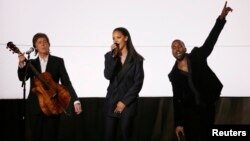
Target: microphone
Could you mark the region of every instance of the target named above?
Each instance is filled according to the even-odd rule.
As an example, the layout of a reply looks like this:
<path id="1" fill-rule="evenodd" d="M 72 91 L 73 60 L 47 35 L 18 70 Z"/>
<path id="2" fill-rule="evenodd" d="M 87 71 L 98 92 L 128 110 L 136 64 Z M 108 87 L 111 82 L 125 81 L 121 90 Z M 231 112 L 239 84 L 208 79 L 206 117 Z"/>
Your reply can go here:
<path id="1" fill-rule="evenodd" d="M 119 48 L 119 44 L 117 43 L 114 44 Z"/>
<path id="2" fill-rule="evenodd" d="M 118 43 L 114 43 L 117 47 L 118 48 L 113 48 L 111 52 L 113 56 L 113 54 L 114 54 L 116 49 L 119 48 L 119 44 Z"/>
<path id="3" fill-rule="evenodd" d="M 27 51 L 26 50 L 25 54 L 29 54 L 33 52 L 35 50 L 34 47 L 32 47 Z"/>

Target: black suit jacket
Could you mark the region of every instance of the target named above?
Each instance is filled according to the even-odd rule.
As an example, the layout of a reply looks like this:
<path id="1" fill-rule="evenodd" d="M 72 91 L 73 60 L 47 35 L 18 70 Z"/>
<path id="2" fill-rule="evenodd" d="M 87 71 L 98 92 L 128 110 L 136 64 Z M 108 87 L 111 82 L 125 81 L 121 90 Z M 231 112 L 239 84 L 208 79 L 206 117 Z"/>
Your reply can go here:
<path id="1" fill-rule="evenodd" d="M 66 86 L 69 91 L 71 95 L 71 101 L 79 100 L 78 99 L 77 95 L 72 85 L 69 77 L 65 67 L 63 59 L 55 56 L 49 55 L 48 58 L 48 60 L 46 68 L 46 72 L 49 72 L 51 75 L 54 81 L 54 82 L 59 83 L 59 81 L 60 81 L 62 85 Z M 35 76 L 33 72 L 30 67 L 28 67 L 27 71 L 28 76 L 27 74 L 26 80 L 28 80 L 30 78 L 31 78 L 30 85 L 30 90 L 28 98 L 27 106 L 28 114 L 39 114 L 42 112 L 39 103 L 38 98 L 35 93 L 32 92 L 32 88 L 34 87 L 34 83 L 33 78 Z M 36 68 L 39 73 L 41 73 L 41 68 L 39 58 L 38 56 L 36 59 L 32 59 L 30 60 L 32 65 Z M 25 76 L 25 72 L 27 65 L 23 68 L 18 68 L 18 76 L 20 81 L 23 81 Z"/>
<path id="2" fill-rule="evenodd" d="M 192 50 L 190 54 L 186 54 L 188 59 L 189 72 L 191 76 L 195 89 L 198 91 L 200 103 L 202 106 L 206 106 L 213 105 L 220 95 L 223 86 L 222 84 L 215 74 L 208 65 L 207 61 L 207 57 L 209 56 L 212 51 L 220 33 L 226 22 L 225 18 L 222 20 L 218 18 L 214 26 L 209 35 L 204 43 L 200 48 L 196 47 Z M 181 76 L 181 71 L 177 67 L 177 61 L 172 70 L 169 74 L 169 79 L 172 83 L 174 102 L 174 109 L 175 125 L 177 126 L 183 124 L 183 118 L 188 110 L 189 109 L 196 105 L 194 98 L 195 98 L 193 94 L 189 94 L 188 91 L 190 92 L 190 87 L 185 77 Z"/>
<path id="3" fill-rule="evenodd" d="M 119 58 L 113 58 L 111 54 L 111 52 L 109 52 L 105 54 L 105 65 L 104 74 L 105 78 L 109 80 L 109 85 L 107 89 L 107 94 L 105 99 L 104 110 L 107 115 L 112 116 L 121 116 L 118 114 L 114 114 L 114 110 L 118 101 L 122 101 L 126 106 L 126 107 L 122 113 L 122 114 L 131 115 L 131 116 L 136 114 L 137 109 L 138 99 L 139 93 L 142 87 L 144 79 L 143 60 L 138 59 L 134 57 L 130 54 L 128 52 L 128 55 L 123 66 L 122 67 Z"/>

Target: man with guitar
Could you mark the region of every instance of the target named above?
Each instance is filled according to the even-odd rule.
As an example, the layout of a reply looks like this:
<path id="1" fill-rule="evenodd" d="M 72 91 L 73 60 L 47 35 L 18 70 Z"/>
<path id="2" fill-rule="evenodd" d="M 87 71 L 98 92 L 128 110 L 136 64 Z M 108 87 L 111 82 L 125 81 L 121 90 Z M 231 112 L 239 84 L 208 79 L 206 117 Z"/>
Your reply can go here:
<path id="1" fill-rule="evenodd" d="M 19 61 L 18 74 L 19 80 L 22 81 L 26 78 L 26 80 L 30 78 L 30 91 L 27 102 L 27 115 L 30 129 L 31 133 L 31 137 L 32 141 L 54 141 L 58 140 L 58 133 L 60 117 L 61 112 L 67 113 L 66 109 L 69 103 L 69 101 L 73 101 L 76 114 L 80 114 L 82 111 L 81 104 L 73 87 L 65 67 L 63 59 L 50 54 L 50 44 L 49 39 L 46 34 L 42 33 L 36 33 L 33 38 L 33 46 L 38 57 L 36 59 L 32 59 L 28 62 L 23 53 L 19 53 L 18 57 Z M 62 85 L 59 84 L 59 79 L 60 81 Z"/>

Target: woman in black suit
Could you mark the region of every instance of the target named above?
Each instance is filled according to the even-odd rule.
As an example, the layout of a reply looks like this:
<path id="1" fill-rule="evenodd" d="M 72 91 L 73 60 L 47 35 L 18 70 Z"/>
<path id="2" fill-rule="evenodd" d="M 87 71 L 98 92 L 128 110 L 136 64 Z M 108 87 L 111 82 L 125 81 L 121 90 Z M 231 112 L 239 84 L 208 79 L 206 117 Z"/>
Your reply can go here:
<path id="1" fill-rule="evenodd" d="M 142 87 L 144 79 L 143 61 L 144 59 L 141 55 L 137 53 L 134 47 L 128 30 L 122 27 L 120 27 L 113 30 L 113 43 L 110 51 L 105 54 L 105 65 L 104 74 L 105 78 L 110 81 L 109 85 L 107 89 L 107 94 L 105 100 L 104 108 L 105 116 L 105 141 L 116 141 L 116 129 L 118 125 L 118 122 L 120 122 L 123 141 L 128 141 L 131 137 L 131 129 L 134 118 L 137 112 L 137 109 L 139 93 Z"/>
<path id="2" fill-rule="evenodd" d="M 38 97 L 32 90 L 35 86 L 33 79 L 35 75 L 31 68 L 27 66 L 25 62 L 26 58 L 25 58 L 24 54 L 19 54 L 18 58 L 19 58 L 18 76 L 21 82 L 25 79 L 26 69 L 27 68 L 26 80 L 31 78 L 30 85 L 30 91 L 27 102 L 27 109 L 28 121 L 31 133 L 31 141 L 56 141 L 58 138 L 58 133 L 60 117 L 60 114 L 46 115 L 41 109 L 39 104 Z M 55 56 L 52 56 L 49 51 L 50 45 L 49 39 L 46 34 L 42 33 L 37 33 L 33 38 L 33 46 L 38 56 L 36 59 L 31 59 L 30 62 L 35 68 L 39 73 L 49 72 L 52 77 L 53 81 L 57 84 L 60 80 L 63 85 L 67 87 L 71 96 L 71 99 L 74 103 L 74 109 L 76 114 L 80 114 L 82 110 L 80 102 L 74 89 L 72 85 L 69 77 L 65 67 L 63 59 Z"/>

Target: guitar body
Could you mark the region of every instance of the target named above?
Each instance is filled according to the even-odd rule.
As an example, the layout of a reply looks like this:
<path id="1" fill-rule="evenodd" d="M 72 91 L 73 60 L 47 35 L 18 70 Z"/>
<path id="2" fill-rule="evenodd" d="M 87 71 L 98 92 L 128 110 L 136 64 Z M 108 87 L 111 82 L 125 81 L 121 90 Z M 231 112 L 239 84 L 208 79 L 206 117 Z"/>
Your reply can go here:
<path id="1" fill-rule="evenodd" d="M 32 90 L 38 97 L 39 102 L 41 110 L 42 110 L 45 115 L 52 115 L 59 114 L 65 112 L 66 114 L 66 109 L 68 106 L 70 102 L 71 97 L 69 92 L 66 87 L 55 82 L 54 81 L 51 76 L 50 73 L 46 72 L 43 73 L 38 75 L 33 78 L 34 80 L 35 86 Z M 42 83 L 40 79 L 46 81 L 46 85 L 44 85 L 44 83 L 43 81 Z M 38 79 L 39 77 L 41 78 L 39 79 Z"/>
<path id="2" fill-rule="evenodd" d="M 39 102 L 41 110 L 42 110 L 45 115 L 52 115 L 59 114 L 63 112 L 66 113 L 66 109 L 68 106 L 70 102 L 71 98 L 70 94 L 66 87 L 55 82 L 54 81 L 52 78 L 50 73 L 46 72 L 42 73 L 42 74 L 38 72 L 34 66 L 30 63 L 29 62 L 29 66 L 34 73 L 35 74 L 34 79 L 35 86 L 32 90 L 38 97 Z M 20 50 L 11 42 L 8 42 L 7 45 L 7 49 L 9 49 L 15 53 L 22 54 Z"/>

